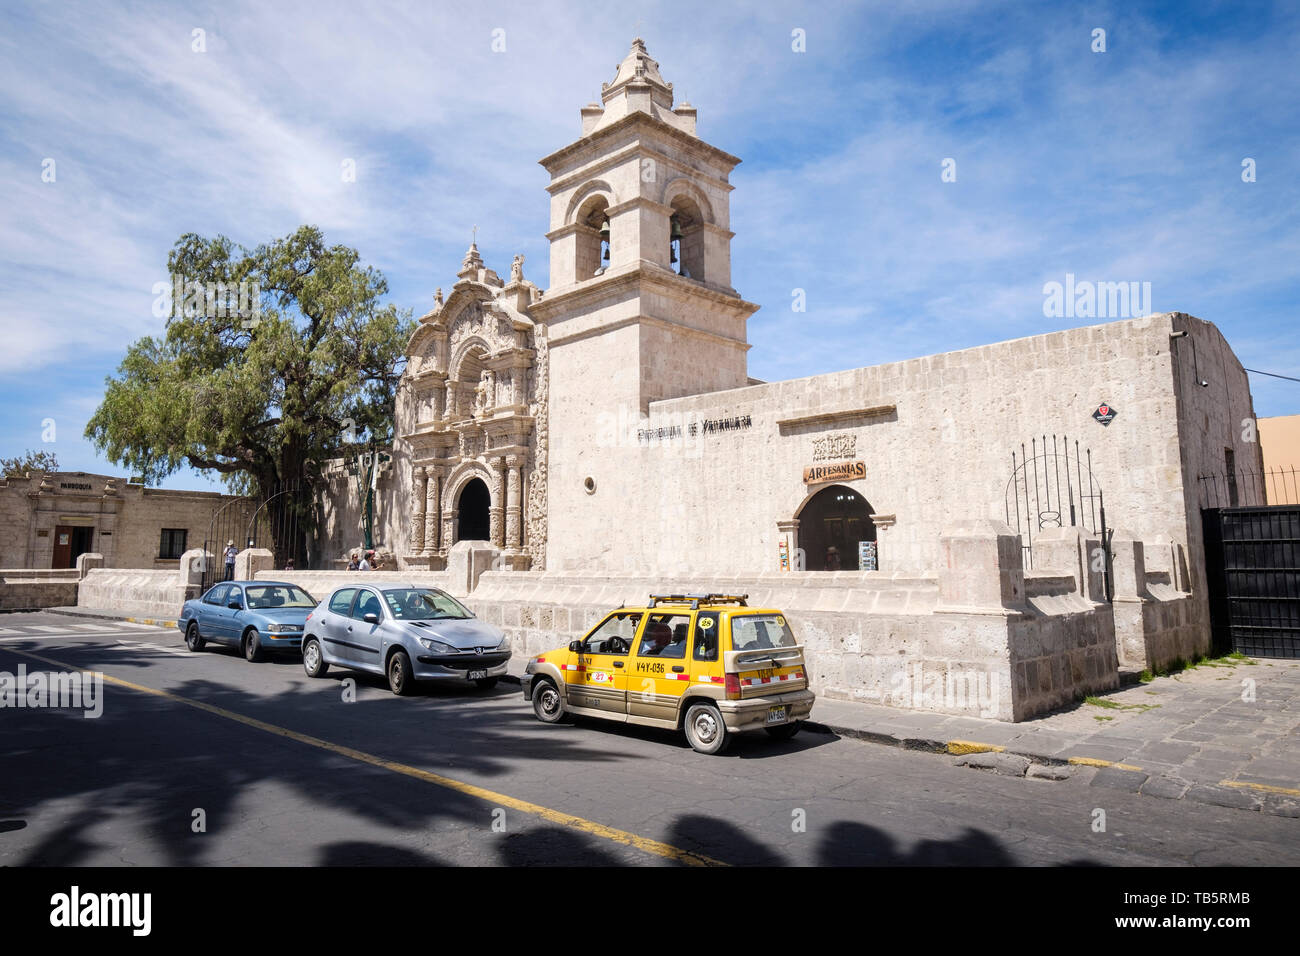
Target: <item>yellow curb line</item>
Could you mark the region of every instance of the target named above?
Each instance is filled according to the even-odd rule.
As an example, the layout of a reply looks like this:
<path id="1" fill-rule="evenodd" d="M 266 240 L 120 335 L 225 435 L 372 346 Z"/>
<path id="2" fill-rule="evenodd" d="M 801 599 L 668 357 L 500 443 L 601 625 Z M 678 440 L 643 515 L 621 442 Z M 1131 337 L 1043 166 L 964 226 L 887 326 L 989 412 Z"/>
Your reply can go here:
<path id="1" fill-rule="evenodd" d="M 338 754 L 360 762 L 425 781 L 478 799 L 538 816 L 545 820 L 678 862 L 696 866 L 728 866 L 724 862 L 647 838 L 466 783 L 287 729 L 210 704 L 180 696 L 166 691 L 137 684 L 103 673 L 103 680 L 114 685 L 174 701 L 257 729 Z M 25 651 L 7 648 L 10 652 L 31 658 L 51 665 L 85 673 L 98 673 Z"/>
<path id="2" fill-rule="evenodd" d="M 1140 771 L 1143 769 L 1138 766 L 1098 759 L 1085 757 L 1071 757 L 1066 761 L 1072 765 L 1077 765 L 1097 767 L 1109 767 L 1117 769 L 1136 771 Z"/>
<path id="3" fill-rule="evenodd" d="M 1243 789 L 1252 789 L 1270 793 L 1283 794 L 1293 796 L 1300 797 L 1300 789 L 1290 788 L 1254 783 L 1224 780 L 1220 782 L 1221 786 Z"/>
<path id="4" fill-rule="evenodd" d="M 1004 752 L 1006 748 L 1002 746 L 962 740 L 951 740 L 946 743 L 947 752 L 952 755 L 964 755 L 987 752 Z"/>

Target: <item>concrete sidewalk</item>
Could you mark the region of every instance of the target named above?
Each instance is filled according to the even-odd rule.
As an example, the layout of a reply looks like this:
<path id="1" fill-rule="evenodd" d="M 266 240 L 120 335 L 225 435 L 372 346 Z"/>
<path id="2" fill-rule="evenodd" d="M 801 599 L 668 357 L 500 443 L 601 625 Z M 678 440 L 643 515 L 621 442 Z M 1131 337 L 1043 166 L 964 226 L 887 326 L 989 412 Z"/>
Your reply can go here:
<path id="1" fill-rule="evenodd" d="M 813 722 L 833 733 L 887 745 L 958 756 L 958 763 L 1013 775 L 1057 779 L 1076 772 L 1091 774 L 1091 785 L 1129 791 L 1166 799 L 1183 799 L 1300 818 L 1300 661 L 1222 659 L 1144 684 L 1139 683 L 1046 716 L 1015 724 L 819 698 L 812 713 Z"/>
<path id="2" fill-rule="evenodd" d="M 1017 776 L 1056 779 L 1088 773 L 1092 786 L 1119 789 L 1165 799 L 1181 799 L 1300 818 L 1300 661 L 1222 659 L 1144 684 L 1139 683 L 1046 716 L 1020 723 L 952 716 L 818 697 L 807 729 L 885 745 L 951 756 L 969 766 Z M 54 613 L 175 628 L 175 621 L 131 617 L 111 609 L 49 608 Z M 511 660 L 507 680 L 517 682 L 528 660 L 518 655 Z"/>

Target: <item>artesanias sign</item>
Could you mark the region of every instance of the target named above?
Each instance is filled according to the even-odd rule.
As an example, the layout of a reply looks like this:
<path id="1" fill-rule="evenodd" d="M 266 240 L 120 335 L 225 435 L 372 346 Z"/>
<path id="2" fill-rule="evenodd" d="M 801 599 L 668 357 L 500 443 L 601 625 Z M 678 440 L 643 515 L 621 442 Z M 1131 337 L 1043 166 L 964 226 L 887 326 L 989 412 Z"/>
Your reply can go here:
<path id="1" fill-rule="evenodd" d="M 865 477 L 865 462 L 857 461 L 805 467 L 803 471 L 803 480 L 806 484 L 830 481 L 860 479 Z"/>

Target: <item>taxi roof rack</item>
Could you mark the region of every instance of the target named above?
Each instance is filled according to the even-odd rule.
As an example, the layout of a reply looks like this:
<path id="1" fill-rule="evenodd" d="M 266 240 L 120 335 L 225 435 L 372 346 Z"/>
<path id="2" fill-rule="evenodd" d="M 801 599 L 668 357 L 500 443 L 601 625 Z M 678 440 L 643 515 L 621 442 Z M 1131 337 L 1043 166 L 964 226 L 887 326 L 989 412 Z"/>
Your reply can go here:
<path id="1" fill-rule="evenodd" d="M 651 594 L 649 607 L 654 608 L 662 604 L 687 605 L 693 610 L 698 609 L 701 604 L 709 605 L 733 603 L 743 607 L 747 606 L 748 595 L 731 595 L 719 593 L 706 593 L 702 594 Z"/>

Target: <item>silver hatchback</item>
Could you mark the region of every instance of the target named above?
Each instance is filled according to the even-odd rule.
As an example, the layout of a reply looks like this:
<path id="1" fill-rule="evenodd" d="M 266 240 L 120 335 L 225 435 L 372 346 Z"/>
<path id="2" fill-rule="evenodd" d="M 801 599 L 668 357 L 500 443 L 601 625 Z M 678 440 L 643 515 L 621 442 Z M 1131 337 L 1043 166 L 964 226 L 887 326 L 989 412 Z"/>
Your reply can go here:
<path id="1" fill-rule="evenodd" d="M 323 676 L 331 664 L 385 676 L 393 693 L 403 695 L 411 692 L 416 680 L 471 680 L 484 689 L 494 686 L 506 670 L 511 654 L 510 640 L 501 629 L 481 621 L 455 599 L 440 589 L 403 584 L 366 583 L 337 588 L 306 619 L 302 644 L 303 665 L 309 677 Z"/>

